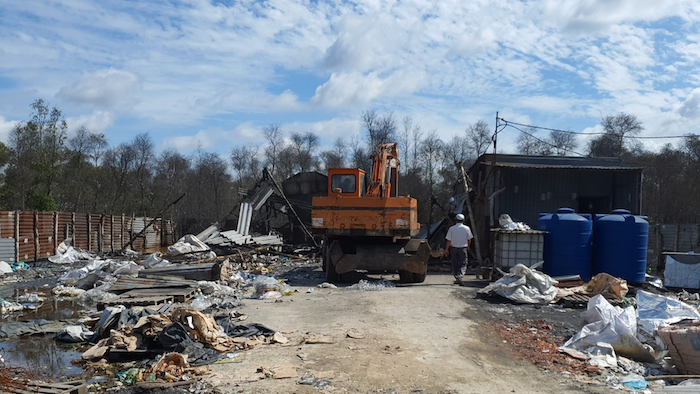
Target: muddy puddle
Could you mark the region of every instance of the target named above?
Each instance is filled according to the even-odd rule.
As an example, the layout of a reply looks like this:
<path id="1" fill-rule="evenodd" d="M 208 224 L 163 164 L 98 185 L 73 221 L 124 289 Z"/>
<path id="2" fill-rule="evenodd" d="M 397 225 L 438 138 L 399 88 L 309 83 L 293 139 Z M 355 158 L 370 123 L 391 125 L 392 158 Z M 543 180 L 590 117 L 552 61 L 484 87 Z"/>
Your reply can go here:
<path id="1" fill-rule="evenodd" d="M 82 374 L 83 369 L 70 363 L 75 359 L 79 359 L 82 353 L 74 344 L 68 344 L 56 341 L 53 334 L 44 334 L 15 338 L 8 338 L 0 339 L 0 355 L 4 361 L 6 366 L 21 367 L 27 368 L 37 375 L 55 378 Z M 28 289 L 15 292 L 14 297 L 8 297 L 9 300 L 14 301 L 18 295 L 29 293 L 38 294 L 45 299 L 40 303 L 23 302 L 22 304 L 31 308 L 23 311 L 0 316 L 0 328 L 5 324 L 14 324 L 41 320 L 56 321 L 66 321 L 65 325 L 71 325 L 70 321 L 78 318 L 79 311 L 83 308 L 80 304 L 74 301 L 53 298 L 45 289 Z"/>
<path id="2" fill-rule="evenodd" d="M 53 335 L 45 335 L 41 336 L 34 336 L 0 342 L 0 354 L 5 361 L 6 366 L 25 367 L 29 369 L 37 375 L 57 378 L 65 376 L 78 375 L 84 371 L 81 368 L 72 364 L 71 361 L 80 357 L 82 352 L 75 350 L 75 345 L 59 343 L 53 339 Z"/>

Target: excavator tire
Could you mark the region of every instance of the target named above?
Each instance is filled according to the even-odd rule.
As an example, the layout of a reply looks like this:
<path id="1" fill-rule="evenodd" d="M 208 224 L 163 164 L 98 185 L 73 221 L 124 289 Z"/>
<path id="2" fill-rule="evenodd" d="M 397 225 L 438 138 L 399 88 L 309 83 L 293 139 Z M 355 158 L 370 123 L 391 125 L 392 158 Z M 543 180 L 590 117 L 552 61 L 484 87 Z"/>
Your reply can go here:
<path id="1" fill-rule="evenodd" d="M 405 283 L 420 283 L 424 282 L 427 275 L 427 272 L 419 273 L 414 273 L 407 271 L 399 271 L 399 274 L 400 282 Z"/>
<path id="2" fill-rule="evenodd" d="M 340 276 L 336 271 L 334 264 L 331 262 L 329 256 L 326 260 L 325 266 L 325 270 L 326 280 L 329 282 L 338 282 L 340 278 Z"/>
<path id="3" fill-rule="evenodd" d="M 321 251 L 322 261 L 322 268 L 323 272 L 326 272 L 327 268 L 326 269 L 329 260 L 328 249 L 327 245 L 325 242 L 324 244 Z"/>
<path id="4" fill-rule="evenodd" d="M 412 283 L 414 282 L 413 277 L 413 273 L 408 271 L 404 271 L 403 270 L 399 271 L 399 278 L 401 283 Z"/>

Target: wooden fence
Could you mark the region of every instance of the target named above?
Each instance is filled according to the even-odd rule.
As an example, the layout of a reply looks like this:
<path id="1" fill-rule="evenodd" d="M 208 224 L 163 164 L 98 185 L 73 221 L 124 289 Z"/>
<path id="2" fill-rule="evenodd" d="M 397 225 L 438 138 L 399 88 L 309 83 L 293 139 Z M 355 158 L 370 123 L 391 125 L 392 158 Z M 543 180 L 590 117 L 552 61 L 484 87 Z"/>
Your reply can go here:
<path id="1" fill-rule="evenodd" d="M 121 250 L 133 236 L 141 232 L 152 219 L 147 217 L 121 216 L 67 212 L 21 211 L 0 211 L 0 259 L 7 262 L 24 261 L 34 261 L 54 255 L 57 247 L 64 239 L 73 238 L 72 245 L 78 248 L 98 252 L 113 252 Z M 171 221 L 159 218 L 133 242 L 132 250 L 144 251 L 174 244 L 174 229 Z"/>

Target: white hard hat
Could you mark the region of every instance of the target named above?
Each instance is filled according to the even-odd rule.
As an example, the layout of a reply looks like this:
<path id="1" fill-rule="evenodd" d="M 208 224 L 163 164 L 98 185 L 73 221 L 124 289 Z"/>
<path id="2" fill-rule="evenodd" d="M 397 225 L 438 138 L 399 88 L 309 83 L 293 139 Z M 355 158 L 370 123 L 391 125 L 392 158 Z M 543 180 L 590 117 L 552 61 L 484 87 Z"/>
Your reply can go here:
<path id="1" fill-rule="evenodd" d="M 455 216 L 455 220 L 460 221 L 464 221 L 465 218 L 463 214 L 460 213 Z"/>

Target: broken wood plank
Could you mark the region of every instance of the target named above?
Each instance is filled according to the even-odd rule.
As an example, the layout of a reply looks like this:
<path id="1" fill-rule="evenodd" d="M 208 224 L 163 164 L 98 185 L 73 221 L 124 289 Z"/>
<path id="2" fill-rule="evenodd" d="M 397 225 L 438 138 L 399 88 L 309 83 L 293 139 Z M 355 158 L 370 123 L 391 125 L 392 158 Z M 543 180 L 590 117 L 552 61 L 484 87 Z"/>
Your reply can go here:
<path id="1" fill-rule="evenodd" d="M 87 394 L 87 387 L 84 381 L 76 381 L 57 383 L 43 383 L 33 382 L 27 383 L 26 387 L 20 388 L 18 387 L 6 386 L 2 388 L 3 392 L 22 394 L 34 394 L 38 393 L 49 394 Z"/>

